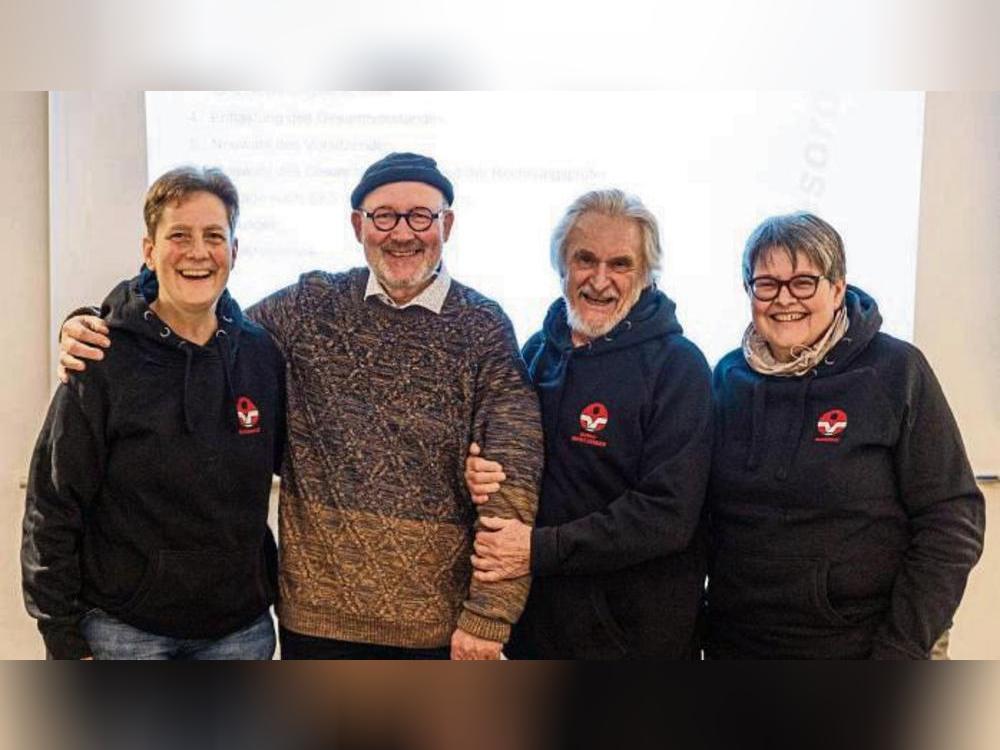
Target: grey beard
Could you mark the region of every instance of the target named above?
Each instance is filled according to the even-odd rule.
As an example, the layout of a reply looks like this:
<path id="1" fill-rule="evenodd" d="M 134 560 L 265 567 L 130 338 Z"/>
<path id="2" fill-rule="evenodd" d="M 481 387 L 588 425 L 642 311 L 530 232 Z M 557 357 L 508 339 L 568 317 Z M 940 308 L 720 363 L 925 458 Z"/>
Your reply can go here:
<path id="1" fill-rule="evenodd" d="M 613 329 L 624 318 L 628 311 L 627 309 L 621 314 L 610 319 L 598 326 L 593 326 L 589 324 L 580 316 L 577 313 L 574 306 L 566 299 L 567 307 L 567 320 L 571 330 L 589 339 L 595 339 L 605 335 Z"/>
<path id="2" fill-rule="evenodd" d="M 571 330 L 588 339 L 592 340 L 606 335 L 618 325 L 628 314 L 634 306 L 642 292 L 642 287 L 637 288 L 633 293 L 632 297 L 618 314 L 608 319 L 600 325 L 595 326 L 589 324 L 577 313 L 576 306 L 569 296 L 564 284 L 563 295 L 566 306 L 568 324 Z"/>

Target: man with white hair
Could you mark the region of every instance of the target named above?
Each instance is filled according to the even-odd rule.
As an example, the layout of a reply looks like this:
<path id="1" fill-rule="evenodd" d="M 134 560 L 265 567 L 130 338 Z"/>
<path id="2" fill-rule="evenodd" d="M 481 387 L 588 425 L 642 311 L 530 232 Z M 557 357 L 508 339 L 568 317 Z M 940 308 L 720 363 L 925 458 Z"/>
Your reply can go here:
<path id="1" fill-rule="evenodd" d="M 700 350 L 683 336 L 672 301 L 654 286 L 661 253 L 657 220 L 637 198 L 614 189 L 586 193 L 571 205 L 552 234 L 551 260 L 562 281 L 563 296 L 550 307 L 542 330 L 529 340 L 522 351 L 542 406 L 546 453 L 541 496 L 535 528 L 515 520 L 484 518 L 474 546 L 475 577 L 483 582 L 533 576 L 528 603 L 506 652 L 513 657 L 570 658 L 697 658 L 697 623 L 705 576 L 705 551 L 698 528 L 709 470 L 712 436 L 710 370 Z M 465 476 L 475 500 L 482 503 L 506 481 L 502 464 L 478 456 L 480 446 L 472 445 Z"/>

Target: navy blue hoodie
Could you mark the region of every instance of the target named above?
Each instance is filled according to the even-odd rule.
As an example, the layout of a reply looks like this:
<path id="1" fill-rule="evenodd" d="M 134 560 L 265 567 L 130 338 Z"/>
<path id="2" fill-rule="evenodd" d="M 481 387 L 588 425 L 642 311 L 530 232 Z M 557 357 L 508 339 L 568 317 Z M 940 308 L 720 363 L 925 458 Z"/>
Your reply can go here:
<path id="1" fill-rule="evenodd" d="M 155 298 L 155 278 L 146 273 L 116 287 L 102 307 L 113 343 L 102 361 L 92 362 L 55 393 L 32 458 L 27 496 L 22 551 L 23 586 L 28 612 L 36 618 L 50 654 L 57 658 L 80 658 L 91 653 L 78 625 L 88 610 L 99 608 L 135 627 L 162 635 L 190 638 L 218 638 L 252 622 L 273 602 L 275 589 L 275 543 L 266 523 L 271 482 L 284 446 L 284 366 L 280 353 L 264 330 L 246 320 L 226 291 L 217 305 L 218 330 L 210 343 L 200 347 L 177 336 L 151 311 L 146 300 Z"/>
<path id="2" fill-rule="evenodd" d="M 563 299 L 552 304 L 541 332 L 530 339 L 522 351 L 542 407 L 546 451 L 542 493 L 532 541 L 531 570 L 534 577 L 528 604 L 509 650 L 514 655 L 553 658 L 688 657 L 693 654 L 695 628 L 704 580 L 704 553 L 695 539 L 709 471 L 712 419 L 709 367 L 700 351 L 683 336 L 672 301 L 655 288 L 648 288 L 615 330 L 583 347 L 573 347 Z"/>
<path id="3" fill-rule="evenodd" d="M 714 554 L 708 591 L 709 655 L 715 657 L 790 658 L 926 658 L 933 643 L 948 626 L 962 596 L 969 572 L 982 551 L 985 501 L 976 486 L 955 421 L 927 361 L 915 347 L 879 332 L 881 321 L 874 299 L 852 286 L 845 295 L 850 328 L 819 366 L 805 376 L 789 378 L 762 376 L 749 368 L 740 349 L 727 354 L 714 371 L 714 388 L 718 414 L 709 504 Z"/>

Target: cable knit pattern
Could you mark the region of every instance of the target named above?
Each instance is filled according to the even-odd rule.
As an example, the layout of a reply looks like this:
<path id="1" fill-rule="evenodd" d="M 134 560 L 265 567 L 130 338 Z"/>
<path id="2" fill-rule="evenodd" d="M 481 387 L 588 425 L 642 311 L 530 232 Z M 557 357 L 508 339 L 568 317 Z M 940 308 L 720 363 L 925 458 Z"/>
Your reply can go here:
<path id="1" fill-rule="evenodd" d="M 439 316 L 418 306 L 394 310 L 374 298 L 364 299 L 368 268 L 337 274 L 314 271 L 250 309 L 247 315 L 271 332 L 286 358 L 288 381 L 288 454 L 283 466 L 280 513 L 280 618 L 284 627 L 313 636 L 406 647 L 446 646 L 456 625 L 479 637 L 505 642 L 525 603 L 530 578 L 485 584 L 472 581 L 469 557 L 478 513 L 534 522 L 542 460 L 542 437 L 536 396 L 526 377 L 511 325 L 497 304 L 454 281 Z M 508 477 L 501 492 L 477 510 L 465 490 L 463 471 L 467 446 L 473 438 L 482 443 L 485 454 L 502 462 Z"/>

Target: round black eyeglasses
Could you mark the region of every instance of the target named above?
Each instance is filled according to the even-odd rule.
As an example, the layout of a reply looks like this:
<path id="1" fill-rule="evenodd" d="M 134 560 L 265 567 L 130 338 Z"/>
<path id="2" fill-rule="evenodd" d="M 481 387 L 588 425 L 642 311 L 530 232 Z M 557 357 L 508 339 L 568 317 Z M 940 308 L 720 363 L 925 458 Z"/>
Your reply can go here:
<path id="1" fill-rule="evenodd" d="M 360 213 L 371 221 L 379 231 L 390 231 L 394 229 L 401 218 L 405 219 L 408 226 L 414 231 L 425 231 L 431 227 L 434 221 L 442 215 L 444 211 L 433 212 L 425 208 L 415 208 L 408 212 L 397 212 L 391 209 L 378 208 L 371 212 L 361 209 Z"/>

